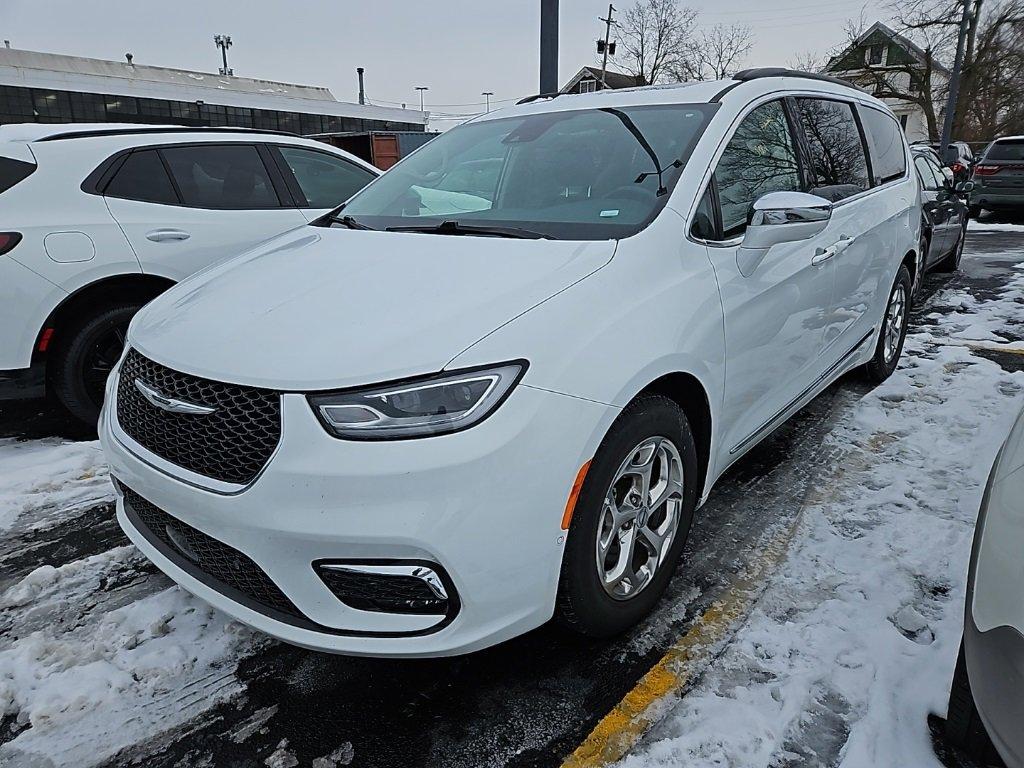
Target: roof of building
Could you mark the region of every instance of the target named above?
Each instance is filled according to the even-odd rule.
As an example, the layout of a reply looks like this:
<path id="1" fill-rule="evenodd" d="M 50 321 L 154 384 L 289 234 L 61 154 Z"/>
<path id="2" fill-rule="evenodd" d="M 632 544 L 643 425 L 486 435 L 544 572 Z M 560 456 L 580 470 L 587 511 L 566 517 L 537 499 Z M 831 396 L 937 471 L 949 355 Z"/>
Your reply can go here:
<path id="1" fill-rule="evenodd" d="M 0 84 L 27 87 L 186 101 L 201 101 L 219 105 L 288 111 L 301 113 L 335 115 L 417 123 L 425 122 L 425 114 L 417 110 L 338 102 L 328 88 L 204 72 L 14 49 L 0 48 Z"/>
<path id="2" fill-rule="evenodd" d="M 605 70 L 605 82 L 610 89 L 618 89 L 645 85 L 642 77 L 627 74 L 611 70 Z M 584 79 L 593 79 L 600 82 L 601 78 L 601 70 L 597 67 L 585 66 L 560 89 L 560 93 L 566 93 Z"/>
<path id="3" fill-rule="evenodd" d="M 881 21 L 876 21 L 841 51 L 837 54 L 831 57 L 825 68 L 826 71 L 848 71 L 836 67 L 844 58 L 851 49 L 855 49 L 877 33 L 881 33 L 902 48 L 912 57 L 919 62 L 925 62 L 928 57 L 927 52 L 907 37 L 898 33 Z M 932 64 L 935 70 L 948 74 L 949 70 L 943 64 L 933 57 Z"/>

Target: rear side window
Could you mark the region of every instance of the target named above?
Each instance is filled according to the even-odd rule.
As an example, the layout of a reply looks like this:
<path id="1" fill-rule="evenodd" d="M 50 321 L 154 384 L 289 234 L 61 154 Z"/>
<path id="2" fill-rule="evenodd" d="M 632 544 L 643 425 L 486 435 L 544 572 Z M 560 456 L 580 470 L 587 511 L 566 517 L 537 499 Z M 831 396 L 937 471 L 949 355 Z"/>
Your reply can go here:
<path id="1" fill-rule="evenodd" d="M 0 194 L 11 188 L 26 178 L 35 171 L 37 166 L 35 164 L 10 158 L 0 157 Z"/>
<path id="2" fill-rule="evenodd" d="M 286 163 L 294 175 L 308 206 L 314 208 L 333 208 L 343 203 L 375 178 L 374 174 L 350 162 L 324 152 L 293 147 L 279 146 L 278 148 Z"/>
<path id="3" fill-rule="evenodd" d="M 904 176 L 906 169 L 906 155 L 902 131 L 897 121 L 880 110 L 864 107 L 859 110 L 870 153 L 874 185 L 880 185 Z"/>
<path id="4" fill-rule="evenodd" d="M 797 104 L 799 117 L 809 146 L 812 181 L 810 192 L 835 202 L 857 194 L 868 189 L 868 169 L 861 136 L 850 103 L 825 99 L 797 98 Z"/>
<path id="5" fill-rule="evenodd" d="M 925 157 L 919 156 L 915 158 L 915 165 L 920 176 L 925 189 L 931 191 L 937 191 L 941 189 L 942 185 L 937 175 L 935 170 Z"/>
<path id="6" fill-rule="evenodd" d="M 114 197 L 153 203 L 176 205 L 180 202 L 156 149 L 131 152 L 103 191 L 105 195 Z"/>
<path id="7" fill-rule="evenodd" d="M 1020 162 L 1024 161 L 1024 140 L 1000 140 L 993 143 L 989 148 L 985 155 L 985 161 L 1003 161 Z"/>
<path id="8" fill-rule="evenodd" d="M 239 144 L 214 145 L 167 147 L 160 150 L 169 167 L 184 205 L 212 209 L 262 209 L 280 207 L 280 202 L 267 169 L 255 146 Z"/>
<path id="9" fill-rule="evenodd" d="M 799 191 L 801 187 L 800 171 L 795 146 L 782 102 L 772 101 L 754 109 L 745 117 L 728 143 L 713 175 L 717 184 L 723 237 L 728 238 L 737 237 L 745 231 L 753 203 L 766 193 L 778 191 Z"/>

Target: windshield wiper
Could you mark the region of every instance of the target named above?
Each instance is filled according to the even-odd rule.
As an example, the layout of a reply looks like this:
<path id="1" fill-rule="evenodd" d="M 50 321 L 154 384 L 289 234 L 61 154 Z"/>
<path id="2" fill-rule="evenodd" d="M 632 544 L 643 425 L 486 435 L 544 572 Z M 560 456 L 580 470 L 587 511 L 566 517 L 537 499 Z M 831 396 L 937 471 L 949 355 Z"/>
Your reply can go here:
<path id="1" fill-rule="evenodd" d="M 492 236 L 523 239 L 554 239 L 546 234 L 518 227 L 494 226 L 464 224 L 454 220 L 446 220 L 438 224 L 408 225 L 387 227 L 385 231 L 394 232 L 409 232 L 433 234 L 472 235 Z"/>
<path id="2" fill-rule="evenodd" d="M 373 230 L 373 228 L 356 220 L 356 219 L 349 215 L 345 215 L 341 216 L 336 216 L 331 218 L 332 223 L 338 223 L 350 229 L 363 230 Z"/>

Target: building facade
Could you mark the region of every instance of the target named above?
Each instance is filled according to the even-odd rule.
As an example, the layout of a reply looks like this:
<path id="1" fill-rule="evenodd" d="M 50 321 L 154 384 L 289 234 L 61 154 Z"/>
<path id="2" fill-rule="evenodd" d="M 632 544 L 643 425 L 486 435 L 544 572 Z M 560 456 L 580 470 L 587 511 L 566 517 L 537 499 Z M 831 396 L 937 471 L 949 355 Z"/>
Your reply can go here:
<path id="1" fill-rule="evenodd" d="M 101 122 L 168 124 L 191 126 L 225 126 L 284 131 L 305 135 L 333 132 L 394 131 L 424 131 L 428 114 L 421 111 L 338 102 L 327 88 L 176 69 L 5 48 L 0 48 L 0 124 L 30 122 L 52 123 Z"/>
<path id="2" fill-rule="evenodd" d="M 601 68 L 585 66 L 559 90 L 560 94 L 593 92 L 606 87 L 610 89 L 617 89 L 634 87 L 646 85 L 642 78 L 610 70 L 606 70 L 602 84 Z"/>
<path id="3" fill-rule="evenodd" d="M 932 134 L 936 123 L 940 121 L 949 74 L 947 68 L 910 40 L 881 22 L 872 25 L 829 61 L 825 68 L 826 73 L 852 81 L 881 99 L 891 108 L 903 126 L 909 141 L 938 141 Z"/>

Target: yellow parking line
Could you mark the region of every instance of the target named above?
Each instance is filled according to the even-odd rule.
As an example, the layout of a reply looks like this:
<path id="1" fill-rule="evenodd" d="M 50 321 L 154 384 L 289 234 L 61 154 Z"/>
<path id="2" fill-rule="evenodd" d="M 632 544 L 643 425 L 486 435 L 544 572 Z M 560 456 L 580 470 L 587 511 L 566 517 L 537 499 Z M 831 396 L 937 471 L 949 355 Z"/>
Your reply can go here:
<path id="1" fill-rule="evenodd" d="M 786 554 L 795 527 L 795 523 L 786 527 L 769 539 L 755 559 L 749 563 L 746 571 L 698 618 L 693 625 L 594 728 L 585 740 L 563 763 L 563 768 L 593 768 L 607 765 L 624 757 L 655 721 L 651 706 L 668 695 L 682 690 L 700 664 L 712 655 L 763 589 L 766 576 Z"/>

